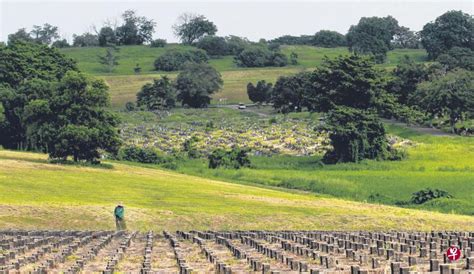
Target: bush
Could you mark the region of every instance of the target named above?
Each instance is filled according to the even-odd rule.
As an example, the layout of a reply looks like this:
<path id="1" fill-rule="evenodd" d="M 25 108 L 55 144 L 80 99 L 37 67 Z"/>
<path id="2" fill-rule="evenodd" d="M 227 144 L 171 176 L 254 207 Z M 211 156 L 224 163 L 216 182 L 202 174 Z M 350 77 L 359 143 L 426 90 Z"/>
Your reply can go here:
<path id="1" fill-rule="evenodd" d="M 134 111 L 136 108 L 136 106 L 134 102 L 130 102 L 130 101 L 125 104 L 125 109 L 128 111 Z"/>
<path id="2" fill-rule="evenodd" d="M 271 51 L 267 48 L 262 46 L 251 46 L 253 47 L 248 47 L 234 57 L 234 61 L 238 66 L 243 67 L 257 67 L 276 66 L 280 67 L 288 65 L 288 58 L 283 54 L 279 52 L 275 52 Z"/>
<path id="3" fill-rule="evenodd" d="M 157 48 L 164 47 L 168 44 L 167 43 L 166 39 L 156 39 L 152 41 L 151 40 L 150 47 Z"/>
<path id="4" fill-rule="evenodd" d="M 227 55 L 230 53 L 229 48 L 225 39 L 226 38 L 215 36 L 205 36 L 199 40 L 196 45 L 196 47 L 206 51 L 207 54 L 211 56 L 222 56 Z"/>
<path id="5" fill-rule="evenodd" d="M 386 159 L 392 161 L 400 161 L 405 159 L 409 156 L 408 155 L 407 151 L 402 149 L 390 148 L 388 151 L 388 153 Z"/>
<path id="6" fill-rule="evenodd" d="M 145 163 L 159 164 L 167 162 L 166 157 L 157 153 L 158 152 L 151 148 L 142 148 L 133 146 L 133 147 L 120 148 L 117 159 L 121 160 L 130 161 L 134 162 Z"/>
<path id="7" fill-rule="evenodd" d="M 248 156 L 249 149 L 243 149 L 235 147 L 228 151 L 221 149 L 217 149 L 212 152 L 208 157 L 209 161 L 209 168 L 214 169 L 221 167 L 225 168 L 229 168 L 238 169 L 242 167 L 250 167 L 250 160 Z"/>
<path id="8" fill-rule="evenodd" d="M 435 199 L 442 198 L 452 198 L 454 197 L 447 192 L 443 190 L 435 189 L 433 190 L 429 188 L 426 189 L 422 190 L 421 190 L 412 194 L 411 203 L 416 204 L 422 204 Z"/>
<path id="9" fill-rule="evenodd" d="M 166 52 L 155 60 L 154 65 L 156 70 L 169 71 L 179 70 L 183 68 L 185 64 L 189 62 L 200 63 L 207 63 L 209 58 L 205 51 L 198 49 L 194 50 L 182 51 L 175 50 L 171 50 Z"/>

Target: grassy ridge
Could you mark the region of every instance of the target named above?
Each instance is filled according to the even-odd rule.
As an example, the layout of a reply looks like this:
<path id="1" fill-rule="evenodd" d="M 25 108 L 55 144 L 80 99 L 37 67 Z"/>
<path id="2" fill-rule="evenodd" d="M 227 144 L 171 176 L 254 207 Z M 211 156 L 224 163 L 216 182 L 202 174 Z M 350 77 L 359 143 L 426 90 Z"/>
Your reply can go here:
<path id="1" fill-rule="evenodd" d="M 92 229 L 113 229 L 112 209 L 120 200 L 126 205 L 126 215 L 129 228 L 142 230 L 153 229 L 340 229 L 348 230 L 369 229 L 400 229 L 399 223 L 404 223 L 403 229 L 410 230 L 453 229 L 470 229 L 474 224 L 474 217 L 451 215 L 351 202 L 305 194 L 291 193 L 274 190 L 231 184 L 189 176 L 161 170 L 114 163 L 101 168 L 56 165 L 47 163 L 45 155 L 6 151 L 0 151 L 0 228 Z"/>
<path id="2" fill-rule="evenodd" d="M 60 49 L 66 55 L 76 60 L 81 71 L 91 74 L 101 76 L 109 84 L 113 108 L 122 108 L 127 101 L 135 101 L 135 96 L 138 90 L 147 82 L 162 75 L 168 75 L 172 78 L 176 76 L 177 72 L 158 72 L 154 70 L 153 63 L 155 59 L 169 49 L 184 50 L 192 47 L 171 44 L 163 48 L 153 48 L 146 46 L 129 46 L 119 47 L 119 64 L 113 73 L 107 73 L 105 68 L 98 61 L 98 56 L 105 54 L 105 49 L 100 47 Z M 309 46 L 282 46 L 282 52 L 289 56 L 291 52 L 298 53 L 299 65 L 277 68 L 241 68 L 236 66 L 233 61 L 233 56 L 225 56 L 221 58 L 210 60 L 210 64 L 221 72 L 224 82 L 223 90 L 214 96 L 213 103 L 219 103 L 223 97 L 227 103 L 249 102 L 246 92 L 246 86 L 248 82 L 254 82 L 261 80 L 275 82 L 278 77 L 284 75 L 291 75 L 303 70 L 312 69 L 320 65 L 326 56 L 332 58 L 341 55 L 348 54 L 347 48 L 320 48 Z M 388 53 L 387 62 L 379 66 L 389 69 L 396 65 L 404 55 L 408 55 L 420 63 L 426 60 L 426 54 L 425 50 L 397 49 Z M 134 74 L 134 68 L 137 63 L 142 67 L 142 73 L 138 75 Z"/>

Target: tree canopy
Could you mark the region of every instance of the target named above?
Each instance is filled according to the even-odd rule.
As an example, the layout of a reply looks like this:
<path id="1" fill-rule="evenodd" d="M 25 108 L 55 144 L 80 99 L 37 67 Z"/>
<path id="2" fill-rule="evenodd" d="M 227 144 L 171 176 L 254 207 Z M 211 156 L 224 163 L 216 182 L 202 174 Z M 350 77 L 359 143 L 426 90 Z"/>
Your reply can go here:
<path id="1" fill-rule="evenodd" d="M 247 88 L 247 93 L 250 100 L 255 103 L 261 104 L 266 102 L 269 101 L 272 90 L 272 83 L 265 83 L 267 82 L 263 80 L 259 80 L 255 86 L 253 83 L 248 83 Z"/>
<path id="2" fill-rule="evenodd" d="M 138 16 L 135 11 L 131 10 L 127 10 L 122 14 L 123 24 L 116 29 L 116 36 L 119 44 L 124 45 L 140 45 L 147 42 L 151 42 L 154 31 L 156 24 L 152 19 L 148 19 L 143 16 Z"/>
<path id="3" fill-rule="evenodd" d="M 176 90 L 171 80 L 167 76 L 163 76 L 162 78 L 153 80 L 153 83 L 149 83 L 145 84 L 137 94 L 137 106 L 144 106 L 148 110 L 158 110 L 169 109 L 175 106 L 176 96 Z"/>
<path id="4" fill-rule="evenodd" d="M 221 89 L 223 82 L 220 73 L 211 66 L 207 64 L 187 63 L 182 71 L 178 75 L 176 82 L 176 87 L 178 91 L 177 99 L 183 104 L 195 108 L 207 107 L 211 100 L 211 95 L 217 92 Z"/>
<path id="5" fill-rule="evenodd" d="M 391 41 L 399 28 L 397 20 L 390 16 L 385 17 L 362 17 L 357 25 L 351 26 L 346 36 L 348 45 L 351 52 L 362 54 L 369 54 L 373 55 L 378 63 L 382 63 L 386 59 L 386 54 L 391 48 Z"/>
<path id="6" fill-rule="evenodd" d="M 185 13 L 179 16 L 178 21 L 173 27 L 175 35 L 180 39 L 183 44 L 191 44 L 195 42 L 201 38 L 206 35 L 213 35 L 217 32 L 217 28 L 215 24 L 207 19 L 206 16 L 189 13 Z"/>
<path id="7" fill-rule="evenodd" d="M 315 34 L 313 39 L 312 42 L 313 45 L 323 47 L 330 48 L 335 47 L 346 46 L 346 40 L 345 36 L 335 31 L 325 30 L 321 30 Z"/>
<path id="8" fill-rule="evenodd" d="M 425 24 L 421 33 L 421 43 L 428 53 L 430 59 L 436 59 L 441 54 L 446 52 L 453 47 L 462 47 L 474 50 L 474 19 L 471 15 L 458 11 L 449 11 L 440 16 L 433 22 Z"/>

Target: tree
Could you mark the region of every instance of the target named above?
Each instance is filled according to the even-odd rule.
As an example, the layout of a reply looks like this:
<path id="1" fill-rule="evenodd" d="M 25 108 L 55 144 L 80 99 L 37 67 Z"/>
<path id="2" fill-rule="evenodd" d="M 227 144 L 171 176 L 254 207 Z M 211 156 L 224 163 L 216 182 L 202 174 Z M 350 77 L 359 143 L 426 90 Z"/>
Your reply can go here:
<path id="1" fill-rule="evenodd" d="M 31 36 L 29 32 L 27 32 L 25 28 L 20 28 L 16 33 L 10 34 L 8 36 L 8 42 L 9 44 L 14 43 L 18 41 L 30 42 L 34 42 L 34 40 Z"/>
<path id="2" fill-rule="evenodd" d="M 272 90 L 270 96 L 270 100 L 274 108 L 283 113 L 294 112 L 299 112 L 303 110 L 303 107 L 307 106 L 307 102 L 305 96 L 312 83 L 312 73 L 308 72 L 302 72 L 292 76 L 283 76 L 279 77 Z"/>
<path id="3" fill-rule="evenodd" d="M 268 83 L 267 84 L 265 80 L 261 80 L 257 82 L 256 86 L 255 87 L 252 83 L 248 83 L 247 88 L 247 93 L 250 100 L 255 103 L 261 104 L 266 102 L 269 101 L 272 90 L 272 83 Z"/>
<path id="4" fill-rule="evenodd" d="M 348 107 L 336 107 L 328 114 L 324 128 L 329 132 L 329 136 L 333 149 L 324 155 L 324 162 L 332 164 L 343 162 L 358 162 L 364 159 L 383 159 L 387 156 L 388 148 L 388 143 L 385 134 L 385 130 L 383 125 L 375 113 Z"/>
<path id="5" fill-rule="evenodd" d="M 98 41 L 100 46 L 102 47 L 113 46 L 117 44 L 117 38 L 115 32 L 111 27 L 107 26 L 101 28 L 98 37 Z"/>
<path id="6" fill-rule="evenodd" d="M 456 68 L 460 68 L 468 70 L 474 70 L 474 51 L 468 48 L 454 47 L 444 53 L 438 56 L 436 60 L 447 70 L 452 70 Z"/>
<path id="7" fill-rule="evenodd" d="M 346 39 L 344 35 L 339 33 L 335 31 L 325 30 L 321 30 L 315 34 L 313 39 L 312 42 L 313 45 L 321 47 L 332 48 L 337 47 L 346 46 Z"/>
<path id="8" fill-rule="evenodd" d="M 176 87 L 178 91 L 178 100 L 183 104 L 195 108 L 207 107 L 211 100 L 211 95 L 219 91 L 223 84 L 220 73 L 211 66 L 207 64 L 188 63 L 178 75 L 176 82 Z"/>
<path id="9" fill-rule="evenodd" d="M 73 37 L 73 46 L 76 47 L 88 47 L 99 46 L 99 42 L 98 37 L 97 35 L 86 32 L 85 34 L 79 35 L 74 34 Z"/>
<path id="10" fill-rule="evenodd" d="M 46 23 L 42 26 L 34 25 L 32 30 L 30 34 L 32 34 L 31 35 L 35 41 L 43 44 L 50 45 L 54 40 L 59 38 L 58 27 Z"/>
<path id="11" fill-rule="evenodd" d="M 151 42 L 154 31 L 156 24 L 154 21 L 145 17 L 137 16 L 135 11 L 131 10 L 127 10 L 122 14 L 123 24 L 117 28 L 116 33 L 117 38 L 118 42 L 122 45 L 140 45 L 147 42 Z"/>
<path id="12" fill-rule="evenodd" d="M 439 78 L 420 83 L 417 87 L 417 91 L 411 99 L 415 102 L 422 108 L 432 115 L 442 116 L 446 115 L 449 119 L 449 122 L 452 132 L 455 133 L 455 126 L 456 122 L 460 121 L 466 113 L 474 111 L 474 72 L 460 69 L 456 69 Z"/>
<path id="13" fill-rule="evenodd" d="M 423 64 L 416 63 L 415 61 L 407 56 L 404 56 L 396 67 L 391 74 L 392 74 L 393 78 L 388 85 L 388 91 L 396 96 L 398 102 L 404 105 L 409 104 L 408 99 L 416 92 L 416 87 L 420 82 L 428 80 L 429 72 L 428 68 Z"/>
<path id="14" fill-rule="evenodd" d="M 398 28 L 393 38 L 392 45 L 396 48 L 410 48 L 414 49 L 419 48 L 420 44 L 420 39 L 419 34 L 412 31 L 409 28 L 401 26 L 402 27 Z"/>
<path id="15" fill-rule="evenodd" d="M 294 52 L 291 52 L 290 55 L 290 63 L 293 65 L 297 65 L 298 63 L 298 54 Z"/>
<path id="16" fill-rule="evenodd" d="M 196 47 L 206 51 L 207 54 L 211 56 L 221 56 L 228 55 L 229 53 L 229 49 L 226 41 L 225 38 L 211 35 L 210 35 L 202 37 L 196 44 Z"/>
<path id="17" fill-rule="evenodd" d="M 312 82 L 306 93 L 305 98 L 310 109 L 325 112 L 330 110 L 338 106 L 345 106 L 362 109 L 367 109 L 373 107 L 376 100 L 377 94 L 380 90 L 379 85 L 380 76 L 378 72 L 374 67 L 374 63 L 369 58 L 357 55 L 352 55 L 348 56 L 340 56 L 334 59 L 325 59 L 322 65 L 313 74 L 311 78 Z"/>
<path id="18" fill-rule="evenodd" d="M 226 37 L 225 38 L 229 52 L 230 54 L 235 55 L 239 54 L 241 52 L 252 43 L 246 38 L 239 37 L 237 36 L 231 35 Z"/>
<path id="19" fill-rule="evenodd" d="M 472 16 L 461 11 L 449 11 L 438 17 L 434 22 L 432 22 L 425 24 L 421 33 L 421 42 L 423 46 L 427 51 L 430 59 L 436 59 L 441 54 L 456 46 L 468 48 L 474 51 L 474 20 Z"/>
<path id="20" fill-rule="evenodd" d="M 208 20 L 205 16 L 201 15 L 193 14 L 189 13 L 185 13 L 179 16 L 178 21 L 173 27 L 174 32 L 177 37 L 181 40 L 183 44 L 187 44 L 189 45 L 193 43 L 201 38 L 206 35 L 213 35 L 217 32 L 217 28 L 214 23 Z"/>
<path id="21" fill-rule="evenodd" d="M 61 48 L 65 48 L 70 47 L 70 46 L 66 39 L 61 39 L 63 40 L 56 40 L 56 41 L 52 43 L 52 47 Z"/>
<path id="22" fill-rule="evenodd" d="M 167 76 L 163 76 L 162 78 L 153 80 L 153 84 L 149 83 L 145 84 L 137 94 L 137 106 L 145 106 L 147 110 L 158 110 L 169 109 L 175 106 L 176 96 L 176 90 L 171 81 Z"/>
<path id="23" fill-rule="evenodd" d="M 104 65 L 107 71 L 107 72 L 111 73 L 119 63 L 118 62 L 118 56 L 114 53 L 118 51 L 118 48 L 107 48 L 106 51 L 105 55 L 101 56 L 98 56 L 100 65 L 101 64 Z"/>
<path id="24" fill-rule="evenodd" d="M 383 63 L 386 57 L 386 53 L 391 49 L 391 42 L 399 27 L 396 19 L 390 16 L 385 17 L 362 17 L 357 25 L 351 26 L 346 36 L 348 45 L 351 52 L 362 54 L 369 54 L 373 55 L 378 63 Z"/>

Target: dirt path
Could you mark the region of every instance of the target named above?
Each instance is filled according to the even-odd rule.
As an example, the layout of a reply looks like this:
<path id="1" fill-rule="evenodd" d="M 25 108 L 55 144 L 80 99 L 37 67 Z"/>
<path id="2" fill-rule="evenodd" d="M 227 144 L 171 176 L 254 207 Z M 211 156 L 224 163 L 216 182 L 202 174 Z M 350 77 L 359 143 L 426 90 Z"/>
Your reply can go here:
<path id="1" fill-rule="evenodd" d="M 402 127 L 408 128 L 418 133 L 431 135 L 434 136 L 455 136 L 457 135 L 451 133 L 445 132 L 439 129 L 414 125 L 408 125 L 405 123 L 394 120 L 384 119 L 382 119 L 383 122 L 394 125 Z"/>

